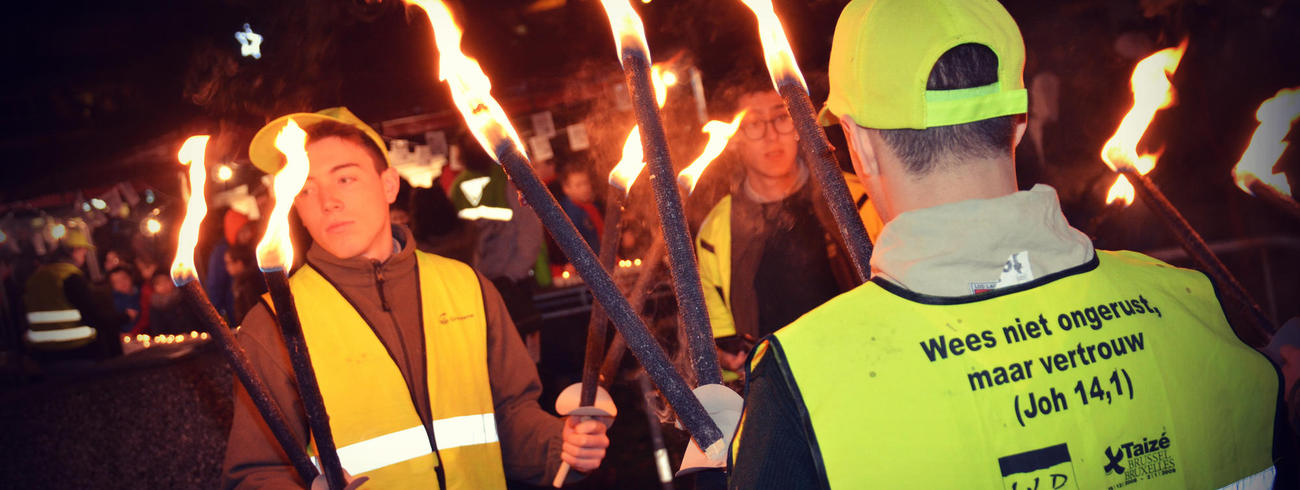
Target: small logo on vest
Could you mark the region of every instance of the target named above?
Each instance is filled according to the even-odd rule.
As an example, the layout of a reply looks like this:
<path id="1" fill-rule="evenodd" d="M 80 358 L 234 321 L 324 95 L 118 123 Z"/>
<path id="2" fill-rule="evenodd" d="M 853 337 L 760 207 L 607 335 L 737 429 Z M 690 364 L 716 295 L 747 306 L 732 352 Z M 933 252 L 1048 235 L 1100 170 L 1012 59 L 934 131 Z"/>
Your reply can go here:
<path id="1" fill-rule="evenodd" d="M 1067 444 L 1063 443 L 1056 445 L 1002 457 L 998 461 L 1005 489 L 1010 490 L 1046 490 L 1079 489 Z"/>
<path id="2" fill-rule="evenodd" d="M 474 314 L 469 314 L 454 316 L 450 316 L 445 312 L 440 314 L 439 319 L 439 324 L 445 325 L 453 321 L 460 321 L 469 319 L 474 317 Z"/>
<path id="3" fill-rule="evenodd" d="M 1162 432 L 1158 437 L 1148 437 L 1107 447 L 1103 453 L 1107 462 L 1103 467 L 1104 472 L 1114 482 L 1109 488 L 1119 488 L 1137 482 L 1155 478 L 1176 472 L 1176 465 L 1169 449 L 1172 443 L 1166 432 Z"/>

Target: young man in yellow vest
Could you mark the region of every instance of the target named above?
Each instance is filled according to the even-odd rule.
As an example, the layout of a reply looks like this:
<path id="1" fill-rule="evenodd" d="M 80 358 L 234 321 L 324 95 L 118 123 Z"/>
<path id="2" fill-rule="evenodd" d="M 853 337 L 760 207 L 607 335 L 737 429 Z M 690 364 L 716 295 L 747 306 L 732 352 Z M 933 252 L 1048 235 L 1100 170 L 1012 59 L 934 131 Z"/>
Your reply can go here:
<path id="1" fill-rule="evenodd" d="M 1086 236 L 1066 223 L 1054 190 L 1042 184 L 1018 193 L 1012 152 L 1024 131 L 1023 42 L 1013 18 L 994 0 L 854 0 L 842 12 L 832 42 L 828 112 L 845 130 L 855 168 L 885 224 L 875 248 L 872 281 L 826 303 L 773 335 L 755 349 L 744 415 L 733 444 L 732 487 L 737 488 L 1170 488 L 1292 488 L 1285 423 L 1278 415 L 1278 373 L 1260 353 L 1240 342 L 1226 321 L 1212 284 L 1199 272 L 1175 268 L 1138 253 L 1095 251 Z"/>
<path id="2" fill-rule="evenodd" d="M 741 70 L 734 81 L 725 83 L 723 98 L 733 100 L 737 110 L 747 111 L 737 133 L 729 143 L 730 152 L 744 172 L 738 184 L 711 209 L 701 226 L 695 243 L 705 298 L 723 369 L 732 375 L 740 370 L 755 340 L 772 333 L 813 308 L 860 284 L 843 247 L 835 223 L 799 155 L 799 143 L 793 122 L 780 95 L 773 88 L 766 75 Z M 883 226 L 854 175 L 845 176 L 870 236 L 874 237 Z"/>
<path id="3" fill-rule="evenodd" d="M 390 224 L 388 210 L 397 193 L 399 176 L 387 163 L 387 153 L 381 137 L 343 107 L 289 115 L 267 124 L 253 139 L 249 158 L 269 174 L 278 170 L 283 161 L 272 142 L 290 116 L 308 132 L 309 176 L 293 207 L 315 242 L 290 282 L 342 465 L 355 478 L 366 476 L 375 487 L 472 489 L 505 488 L 507 479 L 543 484 L 552 480 L 562 459 L 581 472 L 597 468 L 608 445 L 603 422 L 558 419 L 542 410 L 536 400 L 542 389 L 533 365 L 501 299 L 491 283 L 460 262 L 417 251 L 409 230 Z M 240 385 L 236 384 L 237 396 L 224 467 L 225 486 L 246 488 L 304 486 Z M 287 353 L 271 310 L 264 301 L 245 317 L 238 337 L 303 444 L 307 446 L 307 424 Z"/>

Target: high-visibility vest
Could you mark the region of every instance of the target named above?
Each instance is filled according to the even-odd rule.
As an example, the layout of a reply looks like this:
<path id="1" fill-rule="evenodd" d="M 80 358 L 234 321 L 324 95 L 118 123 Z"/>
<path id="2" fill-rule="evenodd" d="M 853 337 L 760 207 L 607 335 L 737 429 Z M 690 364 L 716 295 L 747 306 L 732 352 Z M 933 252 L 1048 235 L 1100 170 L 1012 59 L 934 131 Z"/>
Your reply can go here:
<path id="1" fill-rule="evenodd" d="M 713 327 L 713 338 L 736 336 L 736 323 L 731 313 L 731 198 L 730 194 L 722 197 L 705 218 L 695 239 L 695 254 L 700 264 L 700 281 L 704 286 L 704 302 L 709 312 L 709 325 Z M 849 193 L 858 209 L 858 214 L 867 230 L 867 234 L 873 241 L 885 225 L 876 212 L 876 207 L 867 203 L 867 192 L 854 174 L 844 173 L 844 183 L 849 187 Z"/>
<path id="2" fill-rule="evenodd" d="M 1279 394 L 1277 372 L 1263 356 L 1240 341 L 1229 326 L 1210 282 L 1199 272 L 1179 269 L 1134 252 L 1100 252 L 1092 262 L 1021 285 L 973 296 L 953 298 L 921 295 L 878 280 L 846 293 L 799 319 L 756 349 L 754 363 L 770 355 L 785 374 L 814 439 L 816 463 L 825 485 L 835 488 L 896 487 L 1012 489 L 1216 488 L 1239 483 L 1269 489 L 1276 470 L 1272 463 L 1275 411 Z M 736 444 L 743 445 L 743 426 Z"/>
<path id="3" fill-rule="evenodd" d="M 76 265 L 64 262 L 57 262 L 42 266 L 28 280 L 24 297 L 27 314 L 28 329 L 25 333 L 25 341 L 32 348 L 43 350 L 68 350 L 84 346 L 94 341 L 97 336 L 96 330 L 86 325 L 80 311 L 67 298 L 64 292 L 64 283 L 67 278 L 83 273 Z"/>
<path id="4" fill-rule="evenodd" d="M 342 466 L 353 476 L 370 475 L 369 488 L 438 488 L 437 469 L 440 457 L 448 489 L 479 489 L 506 488 L 487 367 L 486 324 L 480 285 L 476 274 L 464 263 L 416 251 L 427 371 L 428 394 L 433 421 L 430 433 L 418 415 L 406 383 L 392 356 L 360 315 L 331 283 L 309 266 L 302 267 L 289 280 Z"/>

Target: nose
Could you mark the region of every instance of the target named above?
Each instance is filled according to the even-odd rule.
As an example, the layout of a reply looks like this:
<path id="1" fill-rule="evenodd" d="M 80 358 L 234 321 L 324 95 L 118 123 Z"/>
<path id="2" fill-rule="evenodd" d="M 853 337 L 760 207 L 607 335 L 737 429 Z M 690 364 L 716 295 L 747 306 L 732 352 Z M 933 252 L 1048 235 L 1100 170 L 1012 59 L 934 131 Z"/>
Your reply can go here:
<path id="1" fill-rule="evenodd" d="M 321 206 L 322 212 L 328 213 L 338 211 L 343 208 L 342 194 L 334 189 L 322 188 L 320 191 Z"/>

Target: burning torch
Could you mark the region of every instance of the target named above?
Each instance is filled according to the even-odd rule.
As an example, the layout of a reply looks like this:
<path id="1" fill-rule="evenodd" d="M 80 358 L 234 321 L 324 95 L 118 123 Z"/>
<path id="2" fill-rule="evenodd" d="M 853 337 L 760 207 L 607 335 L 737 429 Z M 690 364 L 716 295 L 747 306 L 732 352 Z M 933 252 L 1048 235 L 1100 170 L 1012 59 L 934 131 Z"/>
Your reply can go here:
<path id="1" fill-rule="evenodd" d="M 1279 90 L 1273 97 L 1263 102 L 1256 111 L 1256 119 L 1259 123 L 1245 151 L 1233 170 L 1234 180 L 1240 189 L 1286 211 L 1295 218 L 1300 219 L 1300 207 L 1293 197 L 1285 175 L 1274 171 L 1274 166 L 1288 147 L 1285 138 L 1291 127 L 1300 116 L 1300 87 Z"/>
<path id="2" fill-rule="evenodd" d="M 766 64 L 775 87 L 784 100 L 800 137 L 800 146 L 810 166 L 813 177 L 826 194 L 828 204 L 861 281 L 870 279 L 870 259 L 872 252 L 872 244 L 846 184 L 826 134 L 819 124 L 805 82 L 796 62 L 790 45 L 770 0 L 740 0 L 756 14 Z"/>
<path id="3" fill-rule="evenodd" d="M 1121 174 L 1109 191 L 1107 203 L 1121 198 L 1131 205 L 1134 195 L 1134 183 L 1189 255 L 1233 297 L 1248 309 L 1261 338 L 1266 339 L 1273 330 L 1272 323 L 1235 277 L 1214 254 L 1204 240 L 1191 226 L 1146 174 L 1155 167 L 1159 155 L 1137 153 L 1137 145 L 1158 110 L 1169 106 L 1173 100 L 1172 84 L 1169 78 L 1175 71 L 1186 48 L 1185 40 L 1180 46 L 1159 51 L 1140 61 L 1135 68 L 1131 77 L 1134 105 L 1122 120 L 1114 136 L 1103 145 L 1101 159 L 1112 169 Z"/>
<path id="4" fill-rule="evenodd" d="M 674 171 L 663 125 L 651 80 L 651 66 L 650 55 L 641 20 L 626 0 L 601 0 L 611 24 L 617 50 L 632 100 L 646 163 L 650 167 L 651 178 L 669 258 L 670 270 L 678 300 L 679 322 L 687 333 L 689 352 L 699 385 L 721 384 L 721 375 L 709 319 L 705 305 L 698 267 L 684 213 L 681 197 L 675 185 Z"/>
<path id="5" fill-rule="evenodd" d="M 181 291 L 187 303 L 209 332 L 218 339 L 227 360 L 281 447 L 289 457 L 302 480 L 310 483 L 319 474 L 302 446 L 297 442 L 282 412 L 271 396 L 269 390 L 254 370 L 245 352 L 235 339 L 228 326 L 210 302 L 199 282 L 194 264 L 194 253 L 198 240 L 200 225 L 207 212 L 204 190 L 206 173 L 204 155 L 209 136 L 204 135 L 188 138 L 179 153 L 180 163 L 189 165 L 189 196 L 186 213 L 179 235 L 177 250 L 170 272 L 173 282 Z"/>
<path id="6" fill-rule="evenodd" d="M 265 235 L 256 248 L 257 261 L 268 288 L 284 341 L 291 359 L 300 394 L 327 482 L 332 489 L 343 489 L 347 483 L 329 425 L 328 416 L 311 361 L 294 300 L 289 288 L 287 270 L 292 265 L 294 252 L 289 231 L 289 215 L 295 198 L 305 183 L 309 170 L 306 148 L 307 133 L 291 119 L 275 140 L 275 147 L 285 155 L 286 163 L 273 180 L 274 206 L 268 220 Z"/>
<path id="7" fill-rule="evenodd" d="M 534 172 L 519 138 L 504 111 L 490 93 L 491 83 L 476 62 L 459 51 L 461 33 L 446 5 L 439 0 L 408 0 L 423 10 L 432 23 L 439 60 L 439 78 L 449 84 L 454 101 L 475 137 L 502 167 L 542 220 L 548 230 L 607 312 L 635 355 L 680 416 L 686 429 L 713 456 L 721 456 L 726 445 L 721 432 L 692 393 L 680 374 L 676 372 L 663 351 L 640 318 L 621 294 L 608 272 L 601 267 L 596 255 L 580 236 L 557 202 Z"/>

